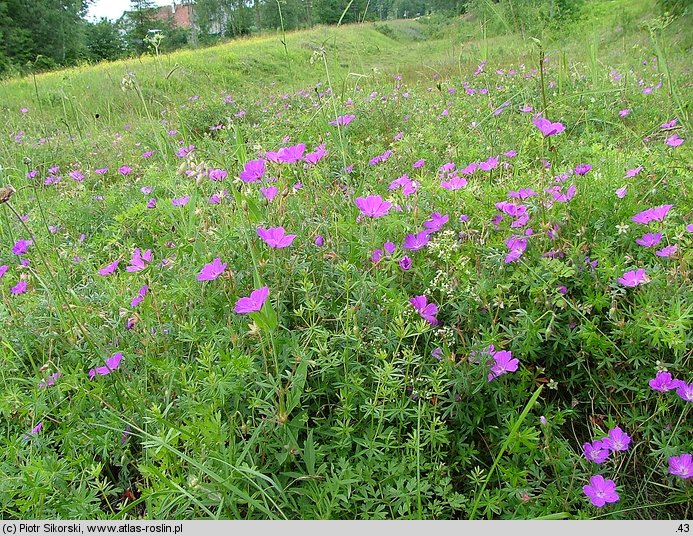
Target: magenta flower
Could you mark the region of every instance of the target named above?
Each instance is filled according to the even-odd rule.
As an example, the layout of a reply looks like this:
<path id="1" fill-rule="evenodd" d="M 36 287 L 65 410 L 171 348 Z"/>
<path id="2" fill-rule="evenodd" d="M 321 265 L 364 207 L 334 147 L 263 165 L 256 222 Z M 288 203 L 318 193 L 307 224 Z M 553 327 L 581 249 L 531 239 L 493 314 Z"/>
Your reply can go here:
<path id="1" fill-rule="evenodd" d="M 479 169 L 480 165 L 476 162 L 472 162 L 465 167 L 459 170 L 459 172 L 465 175 L 470 175 L 472 174 Z"/>
<path id="2" fill-rule="evenodd" d="M 652 221 L 663 221 L 669 211 L 674 205 L 669 204 L 651 208 L 641 212 L 635 215 L 631 218 L 633 222 L 644 224 L 648 224 Z"/>
<path id="3" fill-rule="evenodd" d="M 689 384 L 684 381 L 680 380 L 675 380 L 676 388 L 676 392 L 679 397 L 685 401 L 689 402 L 693 402 L 693 381 Z"/>
<path id="4" fill-rule="evenodd" d="M 178 206 L 178 207 L 187 205 L 190 199 L 190 196 L 182 196 L 184 197 L 176 198 L 172 198 L 172 202 L 173 206 Z"/>
<path id="5" fill-rule="evenodd" d="M 138 293 L 131 301 L 131 307 L 135 308 L 136 307 L 142 302 L 147 293 L 149 288 L 148 285 L 144 285 L 139 289 Z"/>
<path id="6" fill-rule="evenodd" d="M 411 258 L 405 255 L 402 258 L 399 262 L 399 264 L 400 268 L 404 271 L 406 271 L 410 270 L 412 266 L 412 262 Z"/>
<path id="7" fill-rule="evenodd" d="M 499 161 L 499 157 L 491 157 L 485 161 L 478 164 L 478 169 L 485 171 L 490 171 L 498 166 Z"/>
<path id="8" fill-rule="evenodd" d="M 665 143 L 670 146 L 673 147 L 677 147 L 683 144 L 685 140 L 681 138 L 675 133 L 674 133 L 666 139 Z"/>
<path id="9" fill-rule="evenodd" d="M 693 233 L 693 224 L 689 224 L 686 226 L 686 230 L 691 233 Z"/>
<path id="10" fill-rule="evenodd" d="M 425 230 L 415 234 L 407 234 L 403 242 L 402 248 L 407 250 L 416 251 L 424 247 L 428 243 L 430 239 L 429 235 L 430 231 Z"/>
<path id="11" fill-rule="evenodd" d="M 631 178 L 636 176 L 643 170 L 643 166 L 641 165 L 637 167 L 632 169 L 627 170 L 626 174 L 626 178 Z"/>
<path id="12" fill-rule="evenodd" d="M 467 179 L 460 177 L 453 177 L 448 180 L 444 180 L 440 182 L 440 186 L 445 189 L 451 191 L 458 190 L 465 187 L 468 183 Z"/>
<path id="13" fill-rule="evenodd" d="M 314 240 L 314 243 L 316 247 L 322 247 L 324 244 L 324 237 L 321 235 L 317 235 Z"/>
<path id="14" fill-rule="evenodd" d="M 634 287 L 649 281 L 649 278 L 646 273 L 645 269 L 638 269 L 633 271 L 625 272 L 622 277 L 618 278 L 618 282 L 628 287 Z"/>
<path id="15" fill-rule="evenodd" d="M 123 357 L 122 353 L 116 353 L 105 361 L 105 366 L 93 368 L 88 371 L 88 375 L 90 379 L 94 379 L 95 375 L 107 375 L 114 371 L 118 369 L 120 363 Z"/>
<path id="16" fill-rule="evenodd" d="M 513 372 L 518 369 L 519 361 L 517 358 L 513 358 L 511 351 L 492 351 L 491 354 L 494 359 L 494 363 L 492 366 L 487 378 L 489 382 L 496 378 L 509 372 Z"/>
<path id="17" fill-rule="evenodd" d="M 33 240 L 18 240 L 14 245 L 12 249 L 12 253 L 19 256 L 27 253 L 28 247 L 33 244 Z"/>
<path id="18" fill-rule="evenodd" d="M 222 263 L 220 258 L 216 257 L 212 262 L 205 265 L 199 273 L 197 277 L 197 281 L 210 281 L 215 280 L 223 273 L 227 266 L 227 263 Z"/>
<path id="19" fill-rule="evenodd" d="M 585 494 L 590 500 L 593 505 L 598 507 L 602 507 L 607 503 L 613 503 L 619 501 L 619 496 L 616 490 L 616 483 L 612 480 L 606 480 L 600 475 L 593 475 L 590 480 L 590 484 L 582 487 Z"/>
<path id="20" fill-rule="evenodd" d="M 619 427 L 616 427 L 609 430 L 608 435 L 602 441 L 604 446 L 611 451 L 627 451 L 632 438 Z"/>
<path id="21" fill-rule="evenodd" d="M 591 165 L 586 163 L 582 163 L 582 164 L 577 165 L 574 170 L 576 175 L 584 175 L 591 171 L 592 167 Z"/>
<path id="22" fill-rule="evenodd" d="M 674 127 L 677 123 L 677 119 L 675 117 L 673 120 L 666 122 L 660 125 L 661 129 L 669 129 Z"/>
<path id="23" fill-rule="evenodd" d="M 304 161 L 312 165 L 315 165 L 321 160 L 328 154 L 325 148 L 325 144 L 323 143 L 317 147 L 315 151 L 311 153 L 307 153 L 304 157 Z"/>
<path id="24" fill-rule="evenodd" d="M 290 164 L 298 161 L 302 159 L 306 146 L 304 143 L 293 146 L 280 148 L 277 153 L 279 162 Z"/>
<path id="25" fill-rule="evenodd" d="M 418 169 L 424 166 L 425 164 L 425 159 L 421 159 L 413 163 L 413 167 L 414 169 Z"/>
<path id="26" fill-rule="evenodd" d="M 260 311 L 268 296 L 269 292 L 269 288 L 265 286 L 252 291 L 249 297 L 243 297 L 238 300 L 235 305 L 235 313 L 243 314 Z"/>
<path id="27" fill-rule="evenodd" d="M 372 195 L 365 197 L 357 197 L 354 202 L 363 215 L 374 218 L 386 215 L 389 211 L 392 205 L 389 201 L 384 201 L 379 195 Z"/>
<path id="28" fill-rule="evenodd" d="M 508 197 L 518 199 L 524 200 L 531 197 L 537 196 L 539 194 L 530 188 L 521 188 L 517 191 L 512 191 L 508 192 Z"/>
<path id="29" fill-rule="evenodd" d="M 355 115 L 351 114 L 346 115 L 338 116 L 336 120 L 332 121 L 329 122 L 330 125 L 339 126 L 345 126 L 352 122 L 355 118 Z"/>
<path id="30" fill-rule="evenodd" d="M 675 254 L 677 250 L 677 246 L 675 245 L 670 245 L 665 247 L 660 250 L 656 251 L 656 255 L 660 257 L 670 257 Z"/>
<path id="31" fill-rule="evenodd" d="M 616 196 L 620 199 L 624 198 L 626 196 L 627 192 L 627 186 L 623 186 L 625 187 L 620 188 L 615 191 Z"/>
<path id="32" fill-rule="evenodd" d="M 504 260 L 505 264 L 511 263 L 519 259 L 527 248 L 527 239 L 524 237 L 514 235 L 507 239 L 505 243 L 509 250 L 509 252 L 506 256 Z"/>
<path id="33" fill-rule="evenodd" d="M 646 233 L 640 238 L 636 239 L 636 243 L 642 246 L 647 247 L 652 247 L 658 245 L 662 238 L 662 233 Z"/>
<path id="34" fill-rule="evenodd" d="M 272 201 L 277 194 L 278 194 L 278 190 L 277 188 L 273 186 L 268 186 L 270 187 L 262 187 L 261 186 L 260 191 L 265 198 L 269 201 Z"/>
<path id="35" fill-rule="evenodd" d="M 609 456 L 610 452 L 603 440 L 597 440 L 592 443 L 583 443 L 583 451 L 586 459 L 597 464 L 603 463 Z"/>
<path id="36" fill-rule="evenodd" d="M 95 173 L 101 175 L 105 174 L 108 172 L 108 168 L 99 168 L 94 170 Z"/>
<path id="37" fill-rule="evenodd" d="M 41 431 L 43 426 L 43 422 L 41 421 L 34 427 L 32 429 L 29 433 L 24 435 L 24 440 L 29 440 L 31 435 L 37 435 Z"/>
<path id="38" fill-rule="evenodd" d="M 126 165 L 122 166 L 117 170 L 123 175 L 128 175 L 132 170 L 132 168 Z"/>
<path id="39" fill-rule="evenodd" d="M 227 176 L 229 174 L 225 171 L 226 170 L 213 168 L 208 171 L 208 176 L 211 180 L 216 181 L 220 181 L 224 180 Z"/>
<path id="40" fill-rule="evenodd" d="M 69 175 L 74 181 L 78 182 L 82 182 L 85 178 L 83 174 L 80 170 L 74 170 L 69 173 Z"/>
<path id="41" fill-rule="evenodd" d="M 620 117 L 624 117 L 628 116 L 631 112 L 631 109 L 623 109 L 619 111 L 619 113 Z"/>
<path id="42" fill-rule="evenodd" d="M 693 456 L 688 453 L 686 453 L 668 458 L 669 466 L 668 472 L 673 475 L 678 476 L 684 479 L 689 479 L 693 477 Z"/>
<path id="43" fill-rule="evenodd" d="M 377 264 L 382 259 L 383 253 L 382 249 L 375 249 L 371 254 L 371 261 L 375 264 Z"/>
<path id="44" fill-rule="evenodd" d="M 53 374 L 42 380 L 38 383 L 38 388 L 42 389 L 45 388 L 55 385 L 56 381 L 62 376 L 61 372 L 58 371 Z"/>
<path id="45" fill-rule="evenodd" d="M 567 202 L 571 200 L 574 196 L 576 192 L 576 187 L 574 184 L 569 186 L 565 193 L 561 192 L 561 187 L 557 185 L 549 188 L 545 189 L 545 192 L 551 193 L 553 197 L 556 202 Z"/>
<path id="46" fill-rule="evenodd" d="M 286 235 L 284 227 L 278 227 L 266 229 L 258 226 L 257 231 L 258 236 L 269 246 L 273 248 L 285 248 L 290 246 L 297 235 L 293 234 Z"/>
<path id="47" fill-rule="evenodd" d="M 2 278 L 8 270 L 9 269 L 8 265 L 4 265 L 0 266 L 0 279 L 2 279 Z"/>
<path id="48" fill-rule="evenodd" d="M 546 137 L 562 133 L 565 129 L 565 126 L 559 122 L 554 123 L 549 120 L 545 118 L 537 118 L 533 120 L 533 124 L 540 130 L 542 134 Z"/>
<path id="49" fill-rule="evenodd" d="M 411 195 L 417 191 L 419 184 L 417 181 L 413 181 L 405 174 L 390 183 L 389 188 L 390 192 L 391 191 L 401 187 L 402 194 L 406 197 Z"/>
<path id="50" fill-rule="evenodd" d="M 150 198 L 146 206 L 148 209 L 152 209 L 156 207 L 157 202 L 156 198 Z"/>
<path id="51" fill-rule="evenodd" d="M 111 263 L 98 270 L 98 274 L 103 276 L 107 276 L 113 274 L 117 268 L 120 260 L 116 260 Z"/>
<path id="52" fill-rule="evenodd" d="M 27 289 L 27 281 L 25 280 L 20 280 L 17 284 L 10 289 L 12 294 L 17 295 L 19 295 L 25 293 Z"/>
<path id="53" fill-rule="evenodd" d="M 671 373 L 663 371 L 658 371 L 654 379 L 649 380 L 648 385 L 654 390 L 662 392 L 666 392 L 673 389 L 677 388 L 677 380 L 672 379 Z"/>
<path id="54" fill-rule="evenodd" d="M 438 325 L 439 321 L 435 317 L 438 311 L 437 305 L 433 303 L 427 303 L 427 298 L 423 294 L 410 299 L 409 301 L 411 304 L 420 315 L 433 326 Z"/>
<path id="55" fill-rule="evenodd" d="M 496 208 L 502 212 L 514 218 L 520 217 L 525 215 L 527 211 L 527 207 L 524 205 L 520 205 L 513 203 L 503 201 L 495 204 Z"/>
<path id="56" fill-rule="evenodd" d="M 177 150 L 176 155 L 179 158 L 183 158 L 187 157 L 190 153 L 194 151 L 196 147 L 193 145 L 182 147 Z"/>
<path id="57" fill-rule="evenodd" d="M 134 248 L 133 254 L 131 259 L 130 264 L 126 269 L 126 271 L 131 272 L 137 272 L 143 270 L 147 267 L 147 263 L 152 261 L 152 253 L 150 249 L 147 249 L 143 254 L 139 248 Z"/>
<path id="58" fill-rule="evenodd" d="M 265 172 L 265 159 L 257 159 L 255 160 L 251 160 L 246 163 L 243 171 L 239 174 L 239 178 L 243 181 L 247 183 L 255 182 L 261 179 Z"/>
<path id="59" fill-rule="evenodd" d="M 436 232 L 442 228 L 449 220 L 449 215 L 442 215 L 438 212 L 434 212 L 430 217 L 430 218 L 423 223 L 427 233 L 431 233 Z"/>
<path id="60" fill-rule="evenodd" d="M 394 242 L 388 241 L 383 244 L 383 248 L 387 255 L 390 256 L 395 252 L 397 246 Z"/>

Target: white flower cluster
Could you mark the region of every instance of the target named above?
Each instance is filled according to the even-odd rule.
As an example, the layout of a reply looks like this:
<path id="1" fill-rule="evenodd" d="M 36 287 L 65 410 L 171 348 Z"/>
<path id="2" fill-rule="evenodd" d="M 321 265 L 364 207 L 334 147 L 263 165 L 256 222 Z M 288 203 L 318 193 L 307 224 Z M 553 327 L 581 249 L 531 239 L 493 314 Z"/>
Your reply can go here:
<path id="1" fill-rule="evenodd" d="M 450 274 L 446 271 L 439 270 L 434 277 L 425 291 L 425 295 L 428 296 L 440 293 L 445 295 L 448 298 L 452 297 L 457 286 L 456 281 L 450 277 Z"/>
<path id="2" fill-rule="evenodd" d="M 437 233 L 433 239 L 427 244 L 427 251 L 436 258 L 447 263 L 451 263 L 456 261 L 456 254 L 461 250 L 462 244 L 457 235 L 456 231 L 448 228 Z"/>
<path id="3" fill-rule="evenodd" d="M 451 326 L 442 326 L 435 331 L 435 336 L 440 342 L 440 343 L 449 347 L 453 347 L 455 344 L 455 335 Z"/>

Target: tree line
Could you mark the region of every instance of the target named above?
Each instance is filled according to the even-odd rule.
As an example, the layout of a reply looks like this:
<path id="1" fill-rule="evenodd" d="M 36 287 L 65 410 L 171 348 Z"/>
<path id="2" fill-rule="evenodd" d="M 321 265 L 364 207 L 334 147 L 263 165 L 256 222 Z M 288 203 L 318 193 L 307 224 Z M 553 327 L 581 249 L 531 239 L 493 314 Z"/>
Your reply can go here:
<path id="1" fill-rule="evenodd" d="M 307 28 L 317 24 L 331 24 L 415 17 L 433 12 L 458 14 L 464 11 L 466 0 L 182 0 L 193 4 L 193 29 L 177 28 L 172 20 L 163 20 L 156 16 L 157 7 L 152 0 L 132 0 L 129 10 L 119 19 L 114 21 L 103 18 L 96 22 L 85 19 L 89 6 L 94 0 L 0 0 L 0 76 L 44 71 L 59 67 L 104 60 L 112 60 L 153 51 L 155 44 L 160 52 L 168 52 L 181 47 L 211 44 L 222 39 L 282 28 L 289 30 Z"/>

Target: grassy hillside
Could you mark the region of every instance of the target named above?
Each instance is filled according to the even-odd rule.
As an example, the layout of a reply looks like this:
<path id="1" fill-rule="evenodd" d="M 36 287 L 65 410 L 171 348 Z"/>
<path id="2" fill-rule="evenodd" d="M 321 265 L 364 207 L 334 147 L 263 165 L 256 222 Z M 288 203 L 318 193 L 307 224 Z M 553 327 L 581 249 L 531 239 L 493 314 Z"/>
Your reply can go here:
<path id="1" fill-rule="evenodd" d="M 216 47 L 57 72 L 0 84 L 4 121 L 0 154 L 0 471 L 0 512 L 3 518 L 464 519 L 685 519 L 690 517 L 693 438 L 689 415 L 693 393 L 693 205 L 690 106 L 692 95 L 690 18 L 662 19 L 649 1 L 589 2 L 586 15 L 567 29 L 550 28 L 535 36 L 503 33 L 509 22 L 488 17 L 388 22 L 251 38 Z"/>

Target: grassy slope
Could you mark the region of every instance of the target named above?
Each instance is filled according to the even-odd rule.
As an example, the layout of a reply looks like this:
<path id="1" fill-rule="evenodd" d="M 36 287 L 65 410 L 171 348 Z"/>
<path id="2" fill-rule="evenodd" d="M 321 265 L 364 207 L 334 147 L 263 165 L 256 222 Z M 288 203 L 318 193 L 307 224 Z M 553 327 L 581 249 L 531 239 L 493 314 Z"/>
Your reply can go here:
<path id="1" fill-rule="evenodd" d="M 161 106 L 187 93 L 193 94 L 213 90 L 217 92 L 264 92 L 271 82 L 290 92 L 324 77 L 324 67 L 319 56 L 311 63 L 311 56 L 324 46 L 330 69 L 336 77 L 354 83 L 363 77 L 370 77 L 378 70 L 389 69 L 396 70 L 400 66 L 434 61 L 446 48 L 446 40 L 412 42 L 405 38 L 409 35 L 421 35 L 423 28 L 413 20 L 390 23 L 394 27 L 401 26 L 411 31 L 398 33 L 404 40 L 395 40 L 376 31 L 372 24 L 340 27 L 318 27 L 309 31 L 294 32 L 286 34 L 286 50 L 282 44 L 280 35 L 253 37 L 203 49 L 176 52 L 157 59 L 151 56 L 59 71 L 36 76 L 36 88 L 32 78 L 4 82 L 0 87 L 0 97 L 7 108 L 22 104 L 37 106 L 36 91 L 47 108 L 47 116 L 59 115 L 64 100 L 72 101 L 66 107 L 75 110 L 78 117 L 86 117 L 99 110 L 107 120 L 122 121 L 142 112 L 131 100 L 131 95 L 120 91 L 121 80 L 126 73 L 134 73 L 148 103 Z"/>

